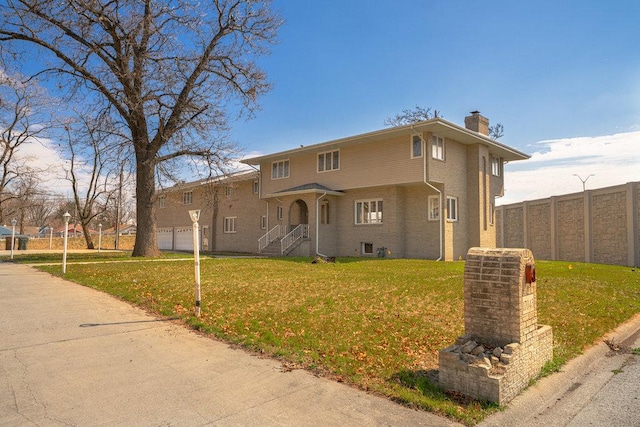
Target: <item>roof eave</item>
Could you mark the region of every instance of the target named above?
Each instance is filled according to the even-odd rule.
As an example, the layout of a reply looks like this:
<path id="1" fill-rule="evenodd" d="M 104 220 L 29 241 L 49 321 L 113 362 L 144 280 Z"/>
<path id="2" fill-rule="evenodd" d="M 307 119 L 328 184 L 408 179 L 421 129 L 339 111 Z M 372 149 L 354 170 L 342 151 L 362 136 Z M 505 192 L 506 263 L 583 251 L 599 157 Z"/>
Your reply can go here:
<path id="1" fill-rule="evenodd" d="M 314 152 L 330 148 L 360 143 L 387 138 L 396 135 L 400 135 L 409 131 L 433 131 L 439 133 L 455 132 L 456 136 L 450 138 L 466 144 L 483 143 L 500 152 L 505 160 L 511 161 L 528 159 L 530 156 L 506 145 L 498 142 L 484 135 L 439 118 L 436 118 L 415 123 L 352 136 L 275 153 L 271 154 L 244 159 L 240 162 L 250 165 L 258 165 L 265 162 L 301 155 L 307 152 Z"/>

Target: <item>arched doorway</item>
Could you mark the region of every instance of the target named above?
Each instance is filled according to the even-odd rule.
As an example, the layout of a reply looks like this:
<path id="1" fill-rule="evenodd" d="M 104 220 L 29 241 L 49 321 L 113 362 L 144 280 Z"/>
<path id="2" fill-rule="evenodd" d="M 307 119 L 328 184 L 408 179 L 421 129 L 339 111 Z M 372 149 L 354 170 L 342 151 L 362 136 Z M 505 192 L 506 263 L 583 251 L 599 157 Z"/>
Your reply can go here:
<path id="1" fill-rule="evenodd" d="M 303 200 L 299 199 L 292 204 L 290 208 L 289 219 L 289 223 L 290 229 L 294 228 L 300 224 L 308 224 L 309 220 L 309 214 L 307 204 Z"/>

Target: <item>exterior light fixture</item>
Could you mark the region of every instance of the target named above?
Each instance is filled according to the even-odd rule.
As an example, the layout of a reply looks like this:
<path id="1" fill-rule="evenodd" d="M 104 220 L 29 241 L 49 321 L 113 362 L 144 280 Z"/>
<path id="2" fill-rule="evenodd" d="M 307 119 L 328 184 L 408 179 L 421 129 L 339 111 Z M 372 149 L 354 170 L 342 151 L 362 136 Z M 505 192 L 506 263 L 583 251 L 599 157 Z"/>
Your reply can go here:
<path id="1" fill-rule="evenodd" d="M 198 222 L 200 214 L 200 210 L 189 210 L 189 216 L 193 224 L 193 234 L 194 256 L 194 263 L 195 285 L 195 313 L 196 317 L 200 317 L 201 307 L 200 282 L 200 268 L 199 245 L 199 226 Z"/>
<path id="2" fill-rule="evenodd" d="M 62 273 L 65 274 L 66 272 L 66 263 L 67 253 L 68 231 L 68 227 L 71 216 L 68 211 L 64 213 L 63 218 L 65 226 L 64 232 L 63 251 L 63 262 Z"/>
<path id="3" fill-rule="evenodd" d="M 102 223 L 100 223 L 98 224 L 99 232 L 98 249 L 98 251 L 99 253 L 101 249 L 102 231 Z"/>

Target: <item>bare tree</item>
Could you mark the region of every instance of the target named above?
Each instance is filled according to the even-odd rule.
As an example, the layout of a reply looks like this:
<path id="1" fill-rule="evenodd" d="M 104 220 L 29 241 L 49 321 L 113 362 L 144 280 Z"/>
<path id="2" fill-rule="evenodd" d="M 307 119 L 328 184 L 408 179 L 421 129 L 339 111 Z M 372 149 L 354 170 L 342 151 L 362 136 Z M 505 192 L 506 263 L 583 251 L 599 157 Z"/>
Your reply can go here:
<path id="1" fill-rule="evenodd" d="M 117 157 L 117 141 L 113 141 L 113 134 L 107 130 L 111 129 L 108 117 L 102 116 L 93 119 L 86 114 L 77 113 L 78 123 L 69 122 L 64 126 L 67 133 L 67 146 L 69 157 L 69 162 L 66 171 L 66 177 L 71 184 L 77 218 L 80 222 L 85 240 L 88 249 L 94 249 L 94 245 L 92 240 L 90 224 L 92 220 L 102 214 L 115 195 L 113 177 L 117 172 L 119 163 Z"/>
<path id="2" fill-rule="evenodd" d="M 38 227 L 41 229 L 46 226 L 54 219 L 53 216 L 57 208 L 56 199 L 57 198 L 45 192 L 38 192 L 25 208 L 25 222 Z"/>
<path id="3" fill-rule="evenodd" d="M 386 126 L 393 127 L 406 125 L 428 120 L 435 118 L 444 118 L 440 111 L 434 110 L 430 107 L 425 108 L 417 106 L 413 109 L 406 109 L 392 117 L 385 119 L 384 124 Z M 489 127 L 489 137 L 495 140 L 498 139 L 504 135 L 504 127 L 500 122 L 495 125 Z"/>
<path id="4" fill-rule="evenodd" d="M 135 161 L 137 214 L 137 233 L 133 256 L 153 256 L 158 254 L 154 203 L 155 199 L 156 169 L 180 157 L 201 158 L 210 169 L 224 167 L 235 147 L 223 138 L 217 138 L 227 130 L 228 110 L 235 109 L 251 113 L 257 106 L 257 98 L 270 89 L 266 76 L 256 65 L 254 57 L 267 53 L 268 46 L 274 42 L 281 20 L 270 11 L 270 0 L 213 0 L 197 3 L 186 0 L 126 0 L 103 2 L 80 0 L 11 0 L 0 4 L 0 50 L 4 61 L 17 62 L 13 58 L 25 44 L 49 56 L 38 64 L 49 64 L 40 73 L 57 76 L 74 100 L 102 105 L 104 111 L 121 123 Z"/>
<path id="5" fill-rule="evenodd" d="M 19 155 L 21 147 L 31 143 L 38 143 L 37 138 L 43 134 L 48 128 L 42 121 L 33 120 L 42 111 L 45 100 L 43 93 L 34 84 L 26 84 L 20 81 L 20 76 L 5 74 L 0 68 L 0 223 L 4 223 L 5 214 L 16 214 L 6 212 L 7 202 L 20 197 L 17 187 L 21 176 L 26 179 L 35 169 L 28 166 L 29 157 Z"/>
<path id="6" fill-rule="evenodd" d="M 493 126 L 489 126 L 489 135 L 492 139 L 496 140 L 504 136 L 504 128 L 502 124 L 501 123 L 497 123 L 497 124 Z"/>
<path id="7" fill-rule="evenodd" d="M 430 107 L 425 108 L 417 106 L 413 109 L 406 109 L 392 117 L 390 117 L 384 120 L 384 126 L 394 127 L 411 124 L 435 118 L 441 118 L 443 117 L 440 111 L 434 110 Z"/>

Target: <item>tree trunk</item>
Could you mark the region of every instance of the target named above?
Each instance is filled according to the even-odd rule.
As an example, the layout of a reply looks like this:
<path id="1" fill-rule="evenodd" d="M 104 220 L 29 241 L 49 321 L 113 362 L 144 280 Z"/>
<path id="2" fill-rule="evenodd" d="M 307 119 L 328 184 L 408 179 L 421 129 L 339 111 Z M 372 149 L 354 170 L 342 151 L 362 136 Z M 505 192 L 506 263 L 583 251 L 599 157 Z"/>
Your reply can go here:
<path id="1" fill-rule="evenodd" d="M 83 222 L 81 222 L 83 233 L 87 247 L 87 249 L 95 249 L 90 232 L 88 223 L 86 224 Z"/>
<path id="2" fill-rule="evenodd" d="M 154 202 L 155 198 L 155 171 L 153 157 L 150 159 L 142 159 L 137 154 L 136 165 L 136 202 L 137 208 L 136 212 L 137 228 L 135 244 L 132 256 L 137 257 L 155 257 L 161 254 L 158 248 L 157 241 L 156 219 Z"/>

